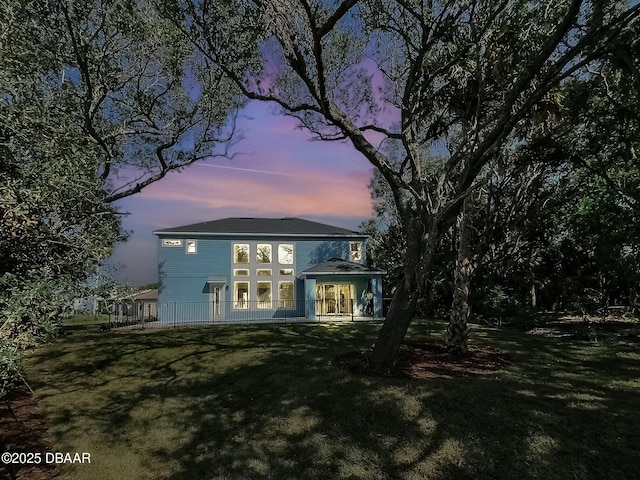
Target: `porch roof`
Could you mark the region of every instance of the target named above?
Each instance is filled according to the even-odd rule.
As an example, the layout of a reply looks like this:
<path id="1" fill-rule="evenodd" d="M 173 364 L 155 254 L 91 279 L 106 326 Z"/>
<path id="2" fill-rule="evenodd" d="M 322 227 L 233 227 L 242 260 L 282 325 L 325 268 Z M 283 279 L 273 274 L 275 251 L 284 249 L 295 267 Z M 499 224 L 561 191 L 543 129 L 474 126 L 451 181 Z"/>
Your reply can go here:
<path id="1" fill-rule="evenodd" d="M 383 275 L 387 272 L 367 267 L 359 263 L 352 262 L 338 258 L 331 258 L 330 260 L 313 266 L 303 271 L 299 275 L 299 277 L 306 278 L 307 276 L 326 275 L 363 275 L 368 276 Z"/>

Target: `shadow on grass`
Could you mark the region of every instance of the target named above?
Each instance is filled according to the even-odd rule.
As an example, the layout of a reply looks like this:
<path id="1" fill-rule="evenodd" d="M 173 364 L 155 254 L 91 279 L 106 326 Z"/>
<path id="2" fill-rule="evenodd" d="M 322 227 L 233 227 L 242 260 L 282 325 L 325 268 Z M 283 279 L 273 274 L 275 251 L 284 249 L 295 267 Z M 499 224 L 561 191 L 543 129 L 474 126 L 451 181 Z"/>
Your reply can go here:
<path id="1" fill-rule="evenodd" d="M 437 379 L 422 382 L 354 376 L 329 365 L 336 355 L 374 342 L 377 324 L 230 327 L 74 337 L 41 351 L 29 362 L 36 390 L 46 408 L 57 446 L 81 452 L 88 441 L 104 455 L 96 463 L 118 462 L 123 449 L 132 455 L 128 478 L 196 479 L 201 478 L 527 478 L 634 478 L 640 458 L 637 411 L 640 370 L 640 356 L 636 350 L 555 339 L 544 339 L 511 332 L 477 329 L 474 341 L 507 350 L 514 356 L 513 367 L 493 377 Z M 77 467 L 69 478 L 112 478 L 83 466 Z M 413 338 L 428 336 L 441 327 L 423 323 L 411 331 Z"/>

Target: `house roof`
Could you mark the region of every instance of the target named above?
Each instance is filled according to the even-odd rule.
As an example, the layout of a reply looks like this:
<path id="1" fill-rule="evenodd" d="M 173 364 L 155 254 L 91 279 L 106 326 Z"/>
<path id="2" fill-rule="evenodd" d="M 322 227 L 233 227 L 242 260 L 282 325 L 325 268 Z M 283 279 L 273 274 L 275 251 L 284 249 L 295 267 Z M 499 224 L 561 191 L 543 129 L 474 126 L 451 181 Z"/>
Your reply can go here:
<path id="1" fill-rule="evenodd" d="M 356 275 L 384 275 L 386 272 L 380 270 L 367 267 L 359 263 L 352 262 L 337 258 L 333 258 L 325 262 L 313 266 L 301 272 L 299 276 L 303 277 L 317 275 L 347 274 Z"/>
<path id="2" fill-rule="evenodd" d="M 329 236 L 366 237 L 358 232 L 329 225 L 298 218 L 243 218 L 233 217 L 188 225 L 152 232 L 157 235 L 178 234 L 184 235 L 188 234 L 193 235 L 248 235 L 273 236 L 280 235 L 303 236 Z"/>
<path id="3" fill-rule="evenodd" d="M 145 291 L 139 293 L 133 297 L 134 300 L 143 301 L 157 301 L 158 299 L 158 289 L 154 289 Z"/>

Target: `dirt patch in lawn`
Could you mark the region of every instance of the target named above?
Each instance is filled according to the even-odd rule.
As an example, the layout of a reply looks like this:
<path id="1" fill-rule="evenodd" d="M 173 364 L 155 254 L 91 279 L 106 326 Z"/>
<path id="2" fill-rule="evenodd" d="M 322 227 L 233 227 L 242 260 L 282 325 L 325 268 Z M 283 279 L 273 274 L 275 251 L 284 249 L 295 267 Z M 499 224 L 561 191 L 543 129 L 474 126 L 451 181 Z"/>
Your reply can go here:
<path id="1" fill-rule="evenodd" d="M 468 377 L 495 373 L 510 364 L 511 360 L 508 354 L 487 348 L 471 347 L 468 352 L 462 355 L 455 355 L 448 352 L 445 345 L 439 343 L 412 341 L 401 345 L 395 368 L 382 372 L 375 370 L 368 361 L 369 348 L 346 353 L 335 358 L 333 364 L 356 374 L 377 375 L 415 379 L 415 380 L 437 378 Z"/>
<path id="2" fill-rule="evenodd" d="M 10 452 L 19 454 L 40 453 L 40 464 L 11 463 L 7 464 L 4 460 L 0 462 L 0 478 L 16 480 L 49 480 L 58 477 L 58 472 L 54 465 L 45 463 L 45 453 L 52 451 L 51 447 L 46 443 L 47 429 L 43 416 L 37 403 L 32 394 L 26 387 L 15 389 L 4 401 L 0 401 L 0 453 Z M 37 457 L 31 456 L 30 460 L 37 463 Z"/>

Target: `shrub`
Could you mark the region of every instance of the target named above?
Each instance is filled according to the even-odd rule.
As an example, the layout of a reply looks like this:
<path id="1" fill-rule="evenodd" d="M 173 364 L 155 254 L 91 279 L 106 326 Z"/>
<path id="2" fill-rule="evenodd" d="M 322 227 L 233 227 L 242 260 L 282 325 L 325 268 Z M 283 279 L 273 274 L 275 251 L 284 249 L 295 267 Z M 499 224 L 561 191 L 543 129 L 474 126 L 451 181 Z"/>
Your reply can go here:
<path id="1" fill-rule="evenodd" d="M 512 325 L 521 325 L 528 327 L 533 322 L 535 315 L 533 310 L 525 303 L 520 299 L 516 293 L 501 285 L 492 285 L 482 289 L 478 292 L 477 309 L 480 314 L 487 318 L 494 319 L 499 326 L 506 322 Z"/>
<path id="2" fill-rule="evenodd" d="M 3 289 L 3 293 L 0 297 L 0 317 L 1 321 L 0 330 L 0 399 L 5 397 L 13 387 L 24 381 L 21 369 L 21 357 L 23 352 L 34 347 L 39 343 L 51 339 L 56 333 L 60 314 L 63 310 L 64 305 L 68 304 L 69 293 L 65 291 L 62 283 L 42 277 L 20 282 L 15 275 L 6 274 L 0 278 L 0 285 Z"/>
<path id="3" fill-rule="evenodd" d="M 10 391 L 14 388 L 21 378 L 20 352 L 16 344 L 2 342 L 0 345 L 0 399 L 6 397 Z"/>

